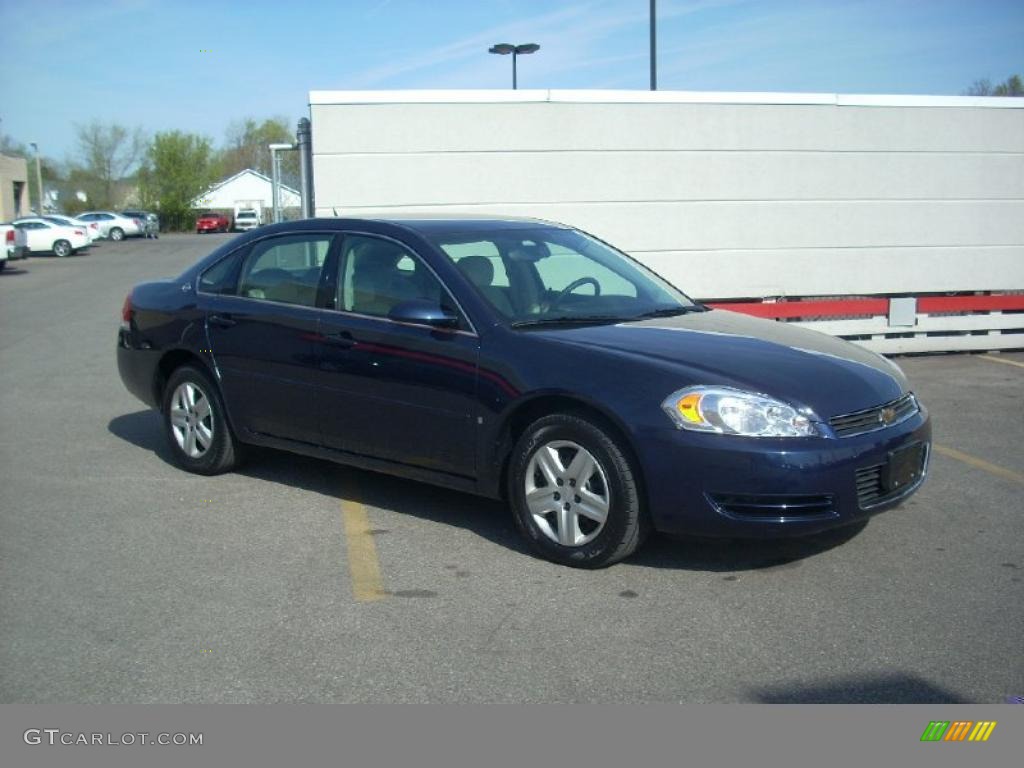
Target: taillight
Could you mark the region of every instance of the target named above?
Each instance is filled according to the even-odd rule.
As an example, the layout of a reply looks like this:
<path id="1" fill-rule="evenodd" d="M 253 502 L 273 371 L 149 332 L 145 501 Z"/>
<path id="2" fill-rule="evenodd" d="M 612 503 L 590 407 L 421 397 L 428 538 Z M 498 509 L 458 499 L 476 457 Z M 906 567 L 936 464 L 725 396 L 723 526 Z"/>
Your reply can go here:
<path id="1" fill-rule="evenodd" d="M 11 245 L 15 244 L 15 234 L 13 229 L 6 231 L 6 244 Z"/>
<path id="2" fill-rule="evenodd" d="M 133 313 L 133 308 L 131 298 L 131 292 L 125 298 L 122 308 L 121 315 L 122 320 L 121 327 L 129 330 Z"/>

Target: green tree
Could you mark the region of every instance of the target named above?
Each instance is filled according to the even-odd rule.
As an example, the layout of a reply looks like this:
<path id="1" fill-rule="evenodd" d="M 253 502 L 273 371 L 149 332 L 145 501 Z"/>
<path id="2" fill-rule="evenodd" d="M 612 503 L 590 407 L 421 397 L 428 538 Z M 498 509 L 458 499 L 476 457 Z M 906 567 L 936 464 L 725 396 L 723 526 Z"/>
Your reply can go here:
<path id="1" fill-rule="evenodd" d="M 1024 96 L 1024 84 L 1020 75 L 1014 74 L 1005 81 L 994 86 L 989 79 L 980 79 L 975 81 L 963 94 L 973 96 L 1018 97 Z"/>
<path id="2" fill-rule="evenodd" d="M 193 221 L 192 201 L 210 185 L 214 178 L 212 143 L 207 137 L 178 131 L 171 131 L 156 134 L 151 144 L 144 164 L 139 173 L 140 196 L 144 206 L 156 208 L 159 212 L 162 224 L 172 230 L 186 230 L 191 228 Z"/>
<path id="3" fill-rule="evenodd" d="M 117 207 L 121 201 L 118 192 L 118 184 L 130 176 L 144 156 L 146 145 L 145 136 L 140 128 L 130 129 L 114 123 L 106 124 L 95 121 L 85 125 L 75 125 L 81 161 L 78 170 L 93 206 L 101 208 Z"/>
<path id="4" fill-rule="evenodd" d="M 265 119 L 261 122 L 251 118 L 233 122 L 228 126 L 224 148 L 217 156 L 217 175 L 219 179 L 226 178 L 246 169 L 250 168 L 271 177 L 271 159 L 268 145 L 272 143 L 295 143 L 294 131 L 285 117 L 277 116 Z M 297 152 L 281 152 L 279 156 L 281 163 L 282 181 L 291 186 L 296 186 L 299 173 Z"/>
<path id="5" fill-rule="evenodd" d="M 993 89 L 993 96 L 999 96 L 1019 97 L 1024 96 L 1024 85 L 1020 76 L 1015 74 L 1007 79 L 1005 82 L 998 85 Z"/>

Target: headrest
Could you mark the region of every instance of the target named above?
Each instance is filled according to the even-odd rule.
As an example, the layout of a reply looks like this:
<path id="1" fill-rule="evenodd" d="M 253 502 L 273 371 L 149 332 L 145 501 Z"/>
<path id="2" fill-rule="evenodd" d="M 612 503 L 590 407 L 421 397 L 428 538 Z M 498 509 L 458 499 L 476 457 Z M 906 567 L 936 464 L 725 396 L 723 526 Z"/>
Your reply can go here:
<path id="1" fill-rule="evenodd" d="M 478 255 L 472 255 L 462 258 L 457 262 L 457 266 L 468 278 L 475 285 L 479 287 L 487 287 L 491 286 L 494 275 L 494 267 L 490 259 L 486 257 Z"/>

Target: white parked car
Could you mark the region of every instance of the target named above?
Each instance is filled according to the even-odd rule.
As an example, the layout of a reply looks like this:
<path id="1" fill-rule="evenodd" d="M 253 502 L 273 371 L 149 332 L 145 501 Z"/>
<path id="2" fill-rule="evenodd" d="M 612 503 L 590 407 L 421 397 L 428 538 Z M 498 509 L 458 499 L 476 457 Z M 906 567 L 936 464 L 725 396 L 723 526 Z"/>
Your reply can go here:
<path id="1" fill-rule="evenodd" d="M 127 217 L 120 214 L 108 211 L 89 211 L 76 216 L 79 221 L 90 222 L 96 222 L 103 237 L 115 241 L 119 241 L 130 236 L 141 236 L 145 234 L 145 226 L 140 220 Z"/>
<path id="2" fill-rule="evenodd" d="M 13 222 L 15 228 L 24 232 L 26 236 L 26 243 L 29 253 L 51 253 L 60 257 L 65 257 L 89 246 L 89 239 L 84 226 L 67 226 L 53 223 L 40 218 L 25 218 Z"/>
<path id="3" fill-rule="evenodd" d="M 254 209 L 239 209 L 235 215 L 234 224 L 234 229 L 238 231 L 247 231 L 259 227 L 262 223 L 260 215 L 258 211 Z"/>
<path id="4" fill-rule="evenodd" d="M 87 222 L 78 220 L 74 218 L 57 214 L 49 214 L 44 216 L 38 217 L 56 224 L 68 226 L 85 228 L 90 241 L 90 245 L 94 245 L 97 242 L 101 241 L 103 237 L 100 230 L 99 225 L 96 221 Z"/>

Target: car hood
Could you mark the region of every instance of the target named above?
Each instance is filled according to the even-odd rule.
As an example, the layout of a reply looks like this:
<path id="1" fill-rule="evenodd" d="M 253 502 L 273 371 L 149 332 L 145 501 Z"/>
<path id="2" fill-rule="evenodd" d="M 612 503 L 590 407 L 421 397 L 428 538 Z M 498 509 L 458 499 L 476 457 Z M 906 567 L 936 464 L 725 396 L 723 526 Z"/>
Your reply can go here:
<path id="1" fill-rule="evenodd" d="M 679 388 L 700 383 L 732 386 L 767 394 L 796 405 L 809 406 L 823 419 L 892 401 L 907 391 L 907 382 L 900 370 L 877 354 L 840 339 L 787 323 L 764 320 L 724 310 L 713 310 L 670 317 L 606 325 L 548 328 L 536 331 L 552 341 L 611 351 L 623 356 L 659 363 L 679 376 Z"/>

